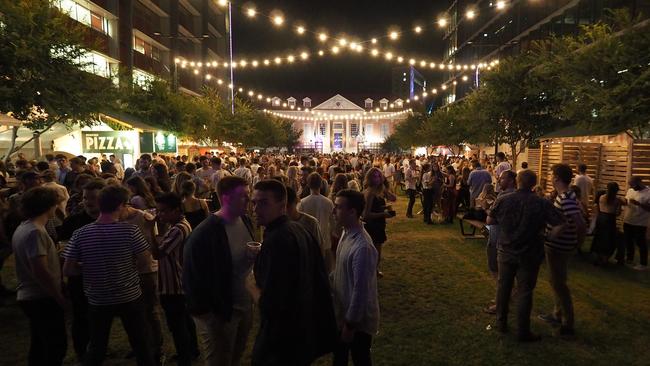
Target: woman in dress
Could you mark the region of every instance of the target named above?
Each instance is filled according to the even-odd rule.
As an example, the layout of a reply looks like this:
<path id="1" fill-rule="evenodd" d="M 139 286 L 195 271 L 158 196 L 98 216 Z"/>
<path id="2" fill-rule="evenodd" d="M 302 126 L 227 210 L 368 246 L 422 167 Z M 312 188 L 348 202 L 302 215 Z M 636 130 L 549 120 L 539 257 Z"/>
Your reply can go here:
<path id="1" fill-rule="evenodd" d="M 193 230 L 210 214 L 206 200 L 197 198 L 195 197 L 196 185 L 192 180 L 186 180 L 181 187 L 181 196 L 183 199 L 183 211 L 186 219 L 190 224 Z"/>
<path id="2" fill-rule="evenodd" d="M 450 164 L 446 169 L 446 173 L 443 188 L 443 217 L 445 223 L 453 223 L 453 219 L 455 215 L 456 207 L 456 173 L 453 167 Z"/>
<path id="3" fill-rule="evenodd" d="M 133 207 L 137 209 L 144 210 L 152 209 L 156 207 L 155 199 L 148 186 L 144 179 L 139 176 L 135 176 L 130 178 L 127 182 L 127 186 L 131 192 L 132 196 L 129 203 Z"/>
<path id="4" fill-rule="evenodd" d="M 619 185 L 615 182 L 611 182 L 607 184 L 607 190 L 605 194 L 600 195 L 596 198 L 595 213 L 597 215 L 591 251 L 597 256 L 594 264 L 599 265 L 606 264 L 616 248 L 617 227 L 616 222 L 617 216 L 620 215 L 623 202 L 617 195 L 619 191 Z"/>
<path id="5" fill-rule="evenodd" d="M 463 210 L 468 210 L 470 206 L 470 196 L 468 180 L 470 172 L 470 168 L 465 166 L 461 169 L 461 175 L 458 186 L 458 192 L 457 196 L 458 206 L 463 205 Z"/>
<path id="6" fill-rule="evenodd" d="M 386 234 L 386 219 L 391 218 L 395 216 L 395 211 L 387 209 L 386 201 L 395 202 L 396 196 L 390 190 L 382 172 L 377 168 L 371 168 L 366 175 L 364 183 L 364 194 L 366 203 L 362 218 L 365 224 L 364 226 L 373 241 L 373 244 L 378 251 L 377 271 L 378 277 L 383 277 L 383 273 L 379 269 L 379 265 L 381 258 L 381 252 L 382 246 L 387 239 Z"/>

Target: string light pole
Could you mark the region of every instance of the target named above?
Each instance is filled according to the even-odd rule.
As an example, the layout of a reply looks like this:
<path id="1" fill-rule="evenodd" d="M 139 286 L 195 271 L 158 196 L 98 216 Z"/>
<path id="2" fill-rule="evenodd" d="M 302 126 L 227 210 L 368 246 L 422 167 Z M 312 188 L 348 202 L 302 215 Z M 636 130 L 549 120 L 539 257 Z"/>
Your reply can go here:
<path id="1" fill-rule="evenodd" d="M 232 2 L 228 0 L 228 17 L 229 49 L 229 56 L 230 60 L 229 64 L 230 72 L 230 84 L 234 85 L 233 57 L 233 45 L 232 22 Z M 234 94 L 234 88 L 230 88 L 230 92 L 231 112 L 234 116 L 235 111 Z"/>

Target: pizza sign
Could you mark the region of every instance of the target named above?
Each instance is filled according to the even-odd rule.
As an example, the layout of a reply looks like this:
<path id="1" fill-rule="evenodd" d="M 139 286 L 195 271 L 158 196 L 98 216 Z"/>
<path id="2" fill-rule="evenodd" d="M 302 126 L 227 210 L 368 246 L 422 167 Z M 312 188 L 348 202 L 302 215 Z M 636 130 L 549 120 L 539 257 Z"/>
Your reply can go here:
<path id="1" fill-rule="evenodd" d="M 132 141 L 132 137 L 130 132 L 116 131 L 100 131 L 96 132 L 82 132 L 83 150 L 84 153 L 101 153 L 106 152 L 113 153 L 117 152 L 126 153 L 133 153 L 134 149 L 134 145 Z"/>

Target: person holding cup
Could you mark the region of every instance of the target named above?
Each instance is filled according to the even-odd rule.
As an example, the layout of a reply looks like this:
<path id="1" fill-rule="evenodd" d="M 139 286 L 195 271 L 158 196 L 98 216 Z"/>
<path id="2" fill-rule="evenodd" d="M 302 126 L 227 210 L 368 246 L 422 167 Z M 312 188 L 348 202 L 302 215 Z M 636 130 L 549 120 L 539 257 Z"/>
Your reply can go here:
<path id="1" fill-rule="evenodd" d="M 249 201 L 250 188 L 247 181 L 237 176 L 225 176 L 217 182 L 217 194 L 221 204 L 220 210 L 206 218 L 191 234 L 184 248 L 183 287 L 189 310 L 195 322 L 200 339 L 201 354 L 206 365 L 240 365 L 252 324 L 252 299 L 246 288 L 246 281 L 259 248 L 254 242 L 253 225 L 246 213 Z"/>

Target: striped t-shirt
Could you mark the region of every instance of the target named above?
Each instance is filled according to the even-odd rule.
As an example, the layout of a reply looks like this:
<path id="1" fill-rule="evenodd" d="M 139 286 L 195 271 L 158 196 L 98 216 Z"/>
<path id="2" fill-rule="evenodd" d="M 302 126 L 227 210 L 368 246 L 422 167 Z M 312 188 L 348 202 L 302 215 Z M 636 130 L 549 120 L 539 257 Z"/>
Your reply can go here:
<path id="1" fill-rule="evenodd" d="M 159 291 L 161 295 L 183 295 L 182 284 L 183 260 L 182 256 L 185 242 L 192 230 L 191 226 L 187 220 L 184 218 L 171 227 L 164 236 L 159 244 L 159 251 L 165 254 L 158 260 L 159 266 L 158 274 L 159 282 Z"/>
<path id="2" fill-rule="evenodd" d="M 573 191 L 568 191 L 561 194 L 558 194 L 554 203 L 554 207 L 560 211 L 566 219 L 566 226 L 557 237 L 551 238 L 547 237 L 545 245 L 556 250 L 568 252 L 573 251 L 577 246 L 577 230 L 576 223 L 571 218 L 574 214 L 582 215 L 582 213 L 575 194 Z M 552 227 L 547 225 L 547 235 L 552 229 Z"/>
<path id="3" fill-rule="evenodd" d="M 140 282 L 136 266 L 136 256 L 149 249 L 149 245 L 138 227 L 124 222 L 116 222 L 112 223 L 91 223 L 79 229 L 74 232 L 63 253 L 65 259 L 81 263 L 84 290 L 90 305 L 110 305 L 126 303 L 138 299 L 141 295 Z"/>

